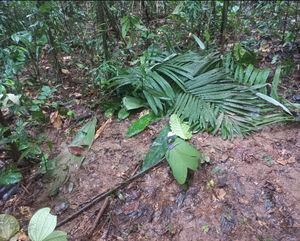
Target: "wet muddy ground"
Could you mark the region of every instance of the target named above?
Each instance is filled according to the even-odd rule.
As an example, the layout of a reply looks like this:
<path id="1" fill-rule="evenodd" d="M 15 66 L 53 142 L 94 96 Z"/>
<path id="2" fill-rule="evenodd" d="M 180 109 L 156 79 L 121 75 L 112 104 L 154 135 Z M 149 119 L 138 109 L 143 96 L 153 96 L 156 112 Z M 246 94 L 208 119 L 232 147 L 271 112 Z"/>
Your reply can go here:
<path id="1" fill-rule="evenodd" d="M 226 140 L 203 133 L 194 135 L 191 142 L 200 150 L 210 157 L 210 162 L 191 175 L 188 185 L 182 187 L 176 183 L 166 163 L 157 167 L 119 191 L 113 196 L 107 209 L 89 240 L 197 240 L 210 241 L 214 240 L 250 241 L 254 240 L 265 241 L 300 241 L 300 125 L 275 125 L 243 138 Z M 10 203 L 18 203 L 12 211 L 30 217 L 31 212 L 43 206 L 50 206 L 60 220 L 75 212 L 83 204 L 95 195 L 104 191 L 123 181 L 135 173 L 150 145 L 163 124 L 158 122 L 142 133 L 130 139 L 125 139 L 125 133 L 130 121 L 123 122 L 113 121 L 93 145 L 83 165 L 77 173 L 73 175 L 57 196 L 51 199 L 38 198 L 44 183 L 31 185 L 21 192 L 25 195 L 16 195 L 4 205 L 9 209 Z M 100 202 L 60 228 L 68 232 L 70 240 L 85 240 L 103 202 Z"/>

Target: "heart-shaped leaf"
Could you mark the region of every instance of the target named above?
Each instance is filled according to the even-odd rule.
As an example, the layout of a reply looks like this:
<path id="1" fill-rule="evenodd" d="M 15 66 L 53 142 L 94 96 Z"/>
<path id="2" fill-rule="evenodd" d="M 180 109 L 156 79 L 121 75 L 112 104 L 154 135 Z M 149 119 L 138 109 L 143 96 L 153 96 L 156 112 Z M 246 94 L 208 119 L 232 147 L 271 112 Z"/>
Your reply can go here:
<path id="1" fill-rule="evenodd" d="M 67 241 L 67 234 L 65 232 L 61 231 L 55 231 L 53 232 L 42 241 Z"/>
<path id="2" fill-rule="evenodd" d="M 57 217 L 51 214 L 50 213 L 50 208 L 43 208 L 39 210 L 32 216 L 28 228 L 28 232 L 29 236 L 32 241 L 42 241 L 51 234 L 54 230 L 56 226 L 57 222 Z"/>
<path id="3" fill-rule="evenodd" d="M 189 169 L 196 171 L 198 167 L 198 161 L 201 155 L 193 146 L 183 140 L 177 137 L 173 143 L 169 145 L 169 148 L 166 154 L 166 158 L 172 170 L 172 172 L 175 178 L 179 184 L 184 184 L 186 181 L 188 170 Z"/>
<path id="4" fill-rule="evenodd" d="M 1 214 L 0 217 L 0 241 L 4 241 L 7 240 L 19 231 L 20 227 L 18 222 L 16 218 L 11 215 L 5 214 Z"/>

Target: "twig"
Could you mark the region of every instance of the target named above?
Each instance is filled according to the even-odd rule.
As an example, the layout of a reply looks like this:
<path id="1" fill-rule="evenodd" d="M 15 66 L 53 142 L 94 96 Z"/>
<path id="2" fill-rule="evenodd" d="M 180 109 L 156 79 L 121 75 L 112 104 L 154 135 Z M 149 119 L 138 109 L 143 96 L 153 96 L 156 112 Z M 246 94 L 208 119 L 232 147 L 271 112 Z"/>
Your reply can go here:
<path id="1" fill-rule="evenodd" d="M 110 202 L 110 198 L 108 197 L 106 197 L 106 198 L 98 213 L 96 218 L 94 222 L 92 227 L 87 235 L 89 237 L 91 237 L 98 224 L 100 219 L 104 213 L 105 210 L 108 206 Z"/>
<path id="2" fill-rule="evenodd" d="M 22 184 L 21 185 L 21 186 L 25 192 L 29 195 L 30 195 L 30 193 L 26 187 Z"/>
<path id="3" fill-rule="evenodd" d="M 112 122 L 112 118 L 109 118 L 104 124 L 100 126 L 100 127 L 96 132 L 94 137 L 94 141 L 97 139 L 104 130 L 108 124 L 110 124 Z"/>
<path id="4" fill-rule="evenodd" d="M 164 158 L 162 159 L 154 165 L 136 174 L 130 178 L 112 188 L 95 196 L 87 202 L 89 203 L 87 204 L 71 215 L 58 223 L 57 226 L 58 227 L 62 226 L 63 225 L 69 221 L 73 219 L 83 212 L 88 209 L 92 206 L 105 198 L 109 196 L 121 188 L 125 186 L 133 181 L 138 178 L 142 176 L 149 171 L 154 168 L 160 165 L 164 160 Z"/>

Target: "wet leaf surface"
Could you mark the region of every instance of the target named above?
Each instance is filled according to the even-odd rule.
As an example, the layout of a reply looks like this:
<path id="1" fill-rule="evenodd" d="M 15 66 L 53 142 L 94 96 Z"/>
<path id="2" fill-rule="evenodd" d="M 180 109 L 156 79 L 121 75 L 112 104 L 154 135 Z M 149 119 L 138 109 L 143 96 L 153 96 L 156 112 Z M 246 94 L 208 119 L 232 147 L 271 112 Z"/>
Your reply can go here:
<path id="1" fill-rule="evenodd" d="M 146 114 L 138 119 L 139 120 L 134 121 L 129 127 L 127 131 L 126 136 L 128 138 L 138 134 L 139 133 L 146 129 L 157 117 L 152 112 L 148 114 Z"/>
<path id="2" fill-rule="evenodd" d="M 170 130 L 169 126 L 167 126 L 162 129 L 157 137 L 152 144 L 149 151 L 146 155 L 143 162 L 142 170 L 144 170 L 154 165 L 165 156 L 166 152 L 168 149 L 167 137 L 168 133 Z"/>

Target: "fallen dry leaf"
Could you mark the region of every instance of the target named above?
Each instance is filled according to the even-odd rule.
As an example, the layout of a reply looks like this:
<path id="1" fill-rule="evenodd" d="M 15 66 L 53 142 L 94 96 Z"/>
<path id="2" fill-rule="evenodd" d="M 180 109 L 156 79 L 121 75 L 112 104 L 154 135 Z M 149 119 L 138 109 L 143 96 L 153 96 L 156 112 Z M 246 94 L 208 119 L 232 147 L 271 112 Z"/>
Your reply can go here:
<path id="1" fill-rule="evenodd" d="M 293 156 L 291 156 L 288 160 L 288 162 L 289 164 L 294 163 L 296 162 L 296 158 Z"/>
<path id="2" fill-rule="evenodd" d="M 32 215 L 32 211 L 31 213 L 30 208 L 29 206 L 21 206 L 20 205 L 19 210 L 22 215 L 22 217 L 25 217 L 26 219 L 30 219 Z"/>
<path id="3" fill-rule="evenodd" d="M 64 74 L 69 75 L 70 73 L 70 71 L 66 69 L 61 69 L 61 72 Z"/>
<path id="4" fill-rule="evenodd" d="M 287 158 L 281 158 L 277 160 L 277 164 L 278 163 L 282 165 L 291 164 L 296 162 L 296 160 L 294 156 L 290 156 L 292 157 L 285 159 Z"/>
<path id="5" fill-rule="evenodd" d="M 62 125 L 62 121 L 61 117 L 58 112 L 59 111 L 56 111 L 50 114 L 50 122 L 53 124 L 54 128 L 59 129 L 61 129 Z"/>
<path id="6" fill-rule="evenodd" d="M 224 200 L 225 194 L 226 196 L 226 191 L 224 189 L 220 188 L 215 190 L 216 192 L 217 198 L 220 200 Z"/>
<path id="7" fill-rule="evenodd" d="M 29 241 L 29 239 L 27 235 L 26 235 L 24 231 L 21 230 L 18 234 L 18 241 Z"/>
<path id="8" fill-rule="evenodd" d="M 72 57 L 70 56 L 63 56 L 63 61 L 71 60 Z"/>
<path id="9" fill-rule="evenodd" d="M 70 153 L 76 156 L 82 156 L 86 149 L 85 147 L 81 146 L 68 146 L 68 149 Z"/>
<path id="10" fill-rule="evenodd" d="M 277 160 L 277 164 L 278 163 L 282 165 L 286 165 L 287 164 L 287 160 L 283 158 L 281 158 Z"/>
<path id="11" fill-rule="evenodd" d="M 80 93 L 75 92 L 74 94 L 73 92 L 73 96 L 76 98 L 81 98 L 82 96 L 82 94 Z"/>

